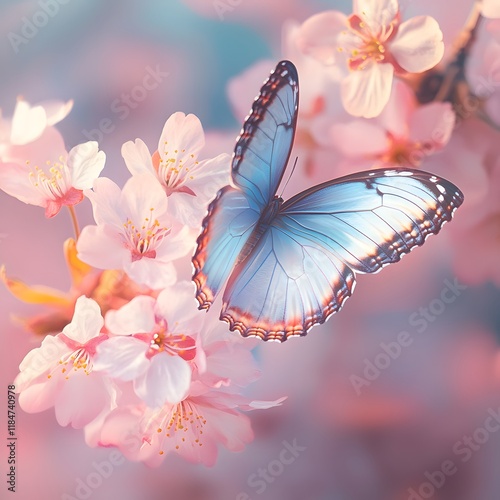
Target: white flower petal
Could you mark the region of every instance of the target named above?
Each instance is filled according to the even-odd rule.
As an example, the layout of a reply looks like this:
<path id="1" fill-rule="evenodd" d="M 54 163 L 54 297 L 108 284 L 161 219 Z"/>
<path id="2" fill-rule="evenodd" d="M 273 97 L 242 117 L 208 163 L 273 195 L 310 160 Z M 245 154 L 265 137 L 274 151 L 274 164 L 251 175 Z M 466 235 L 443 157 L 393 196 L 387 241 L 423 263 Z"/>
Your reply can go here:
<path id="1" fill-rule="evenodd" d="M 67 163 L 69 169 L 72 175 L 72 186 L 79 190 L 90 189 L 93 185 L 94 180 L 98 178 L 104 167 L 106 156 L 103 151 L 99 151 L 97 141 L 89 141 L 78 145 L 71 149 L 68 156 Z"/>
<path id="2" fill-rule="evenodd" d="M 126 262 L 122 264 L 127 275 L 139 284 L 142 284 L 156 290 L 172 285 L 176 282 L 177 274 L 175 266 L 170 262 L 162 262 L 155 259 L 145 257 L 134 262 Z"/>
<path id="3" fill-rule="evenodd" d="M 163 406 L 166 403 L 177 403 L 183 400 L 187 394 L 191 380 L 191 369 L 189 364 L 184 360 L 177 356 L 171 356 L 165 353 L 160 353 L 152 358 L 149 369 L 146 374 L 135 381 L 134 387 L 137 394 L 149 407 L 155 408 Z"/>
<path id="4" fill-rule="evenodd" d="M 20 372 L 15 381 L 15 385 L 19 391 L 23 390 L 37 378 L 42 375 L 44 375 L 56 365 L 64 354 L 68 352 L 68 347 L 58 337 L 46 336 L 39 347 L 31 350 L 22 361 L 19 366 Z M 44 382 L 47 380 L 45 377 Z"/>
<path id="5" fill-rule="evenodd" d="M 366 22 L 375 35 L 381 28 L 389 25 L 395 18 L 399 9 L 398 0 L 353 0 L 353 13 L 358 15 L 364 22 Z"/>
<path id="6" fill-rule="evenodd" d="M 41 136 L 47 125 L 47 119 L 45 109 L 41 106 L 37 106 L 31 107 L 25 100 L 18 100 L 15 109 L 12 119 L 11 137 L 10 138 L 12 144 L 19 145 L 23 145 L 33 141 Z"/>
<path id="7" fill-rule="evenodd" d="M 156 176 L 156 171 L 153 166 L 151 154 L 146 144 L 140 139 L 136 139 L 135 142 L 131 141 L 124 143 L 121 149 L 121 153 L 127 167 L 131 174 L 135 175 L 148 172 Z"/>
<path id="8" fill-rule="evenodd" d="M 52 126 L 58 123 L 64 119 L 68 115 L 72 109 L 74 104 L 73 100 L 69 100 L 65 102 L 57 100 L 52 100 L 48 101 L 44 101 L 37 104 L 45 109 L 47 120 L 47 125 Z"/>
<path id="9" fill-rule="evenodd" d="M 66 336 L 83 344 L 93 338 L 98 336 L 104 324 L 100 308 L 96 301 L 82 295 L 76 301 L 74 314 L 71 323 L 64 328 L 63 332 Z"/>
<path id="10" fill-rule="evenodd" d="M 418 16 L 402 23 L 399 27 L 398 32 L 395 38 L 390 45 L 390 51 L 400 66 L 405 70 L 412 73 L 418 73 L 426 71 L 432 68 L 440 62 L 444 53 L 443 35 L 436 20 L 429 16 Z"/>
<path id="11" fill-rule="evenodd" d="M 121 195 L 121 205 L 129 218 L 136 225 L 141 224 L 147 219 L 154 218 L 160 220 L 166 216 L 168 204 L 168 199 L 166 194 L 159 181 L 154 177 L 146 172 L 142 174 L 133 176 L 128 180 L 123 188 Z"/>
<path id="12" fill-rule="evenodd" d="M 156 307 L 157 314 L 164 318 L 169 322 L 170 328 L 174 328 L 174 324 L 179 324 L 181 328 L 186 321 L 197 315 L 203 320 L 204 313 L 200 317 L 200 311 L 198 311 L 197 304 L 194 293 L 194 286 L 193 282 L 184 281 L 176 283 L 174 287 L 167 287 L 158 295 Z"/>
<path id="13" fill-rule="evenodd" d="M 336 11 L 326 11 L 308 18 L 301 26 L 297 34 L 296 42 L 298 47 L 304 54 L 308 55 L 325 64 L 331 65 L 335 62 L 339 46 L 338 36 L 347 29 L 348 24 L 346 15 Z"/>
<path id="14" fill-rule="evenodd" d="M 391 91 L 394 70 L 392 64 L 382 64 L 372 63 L 363 69 L 351 72 L 342 82 L 341 87 L 341 95 L 343 104 L 347 112 L 355 116 L 360 116 L 366 118 L 371 118 L 379 115 L 386 105 L 389 99 Z"/>
<path id="15" fill-rule="evenodd" d="M 133 337 L 120 337 L 112 337 L 104 341 L 97 346 L 97 353 L 94 362 L 93 371 L 105 371 L 110 377 L 120 379 L 124 381 L 130 381 L 145 373 L 149 366 L 149 362 L 146 357 L 146 353 L 149 348 L 148 343 Z"/>
<path id="16" fill-rule="evenodd" d="M 197 156 L 205 144 L 204 134 L 201 122 L 195 115 L 191 114 L 186 115 L 181 112 L 176 112 L 169 117 L 163 128 L 158 145 L 158 150 L 160 157 L 164 160 L 171 158 L 183 159 L 188 158 L 192 155 Z"/>
<path id="17" fill-rule="evenodd" d="M 115 335 L 131 335 L 137 333 L 149 333 L 155 328 L 155 306 L 156 302 L 154 298 L 149 296 L 138 296 L 117 310 L 111 310 L 106 314 L 105 323 L 108 330 Z"/>

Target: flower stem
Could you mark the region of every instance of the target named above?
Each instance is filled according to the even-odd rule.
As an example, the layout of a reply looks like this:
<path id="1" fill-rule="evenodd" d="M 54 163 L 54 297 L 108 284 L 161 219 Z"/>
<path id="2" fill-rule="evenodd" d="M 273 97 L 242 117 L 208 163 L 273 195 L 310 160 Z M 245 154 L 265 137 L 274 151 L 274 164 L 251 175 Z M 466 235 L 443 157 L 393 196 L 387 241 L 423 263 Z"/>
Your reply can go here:
<path id="1" fill-rule="evenodd" d="M 75 234 L 75 240 L 78 240 L 80 234 L 80 230 L 74 206 L 68 206 L 68 207 L 71 218 Z"/>

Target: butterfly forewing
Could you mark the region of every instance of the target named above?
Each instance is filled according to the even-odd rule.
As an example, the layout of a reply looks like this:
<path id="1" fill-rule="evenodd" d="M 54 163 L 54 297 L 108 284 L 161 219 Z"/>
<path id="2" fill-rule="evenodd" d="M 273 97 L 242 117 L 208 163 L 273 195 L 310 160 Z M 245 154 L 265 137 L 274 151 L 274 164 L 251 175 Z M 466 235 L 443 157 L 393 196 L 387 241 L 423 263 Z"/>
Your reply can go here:
<path id="1" fill-rule="evenodd" d="M 281 61 L 263 85 L 244 124 L 241 134 L 237 141 L 232 162 L 232 179 L 237 189 L 226 187 L 220 191 L 210 205 L 202 226 L 202 231 L 197 241 L 197 249 L 193 258 L 194 272 L 193 280 L 197 287 L 197 299 L 201 308 L 208 309 L 229 276 L 237 260 L 241 259 L 240 252 L 245 246 L 261 214 L 272 199 L 283 175 L 293 142 L 298 104 L 298 89 L 297 74 L 294 65 L 287 61 Z M 247 246 L 247 253 L 252 249 Z"/>
<path id="2" fill-rule="evenodd" d="M 423 244 L 428 235 L 438 233 L 444 223 L 451 220 L 453 213 L 463 201 L 463 194 L 450 182 L 423 171 L 411 170 L 375 170 L 356 174 L 328 182 L 305 191 L 284 203 L 280 214 L 288 219 L 290 225 L 295 225 L 333 251 L 347 264 L 358 272 L 370 273 L 378 271 L 384 265 L 399 261 L 402 255 Z"/>
<path id="3" fill-rule="evenodd" d="M 293 142 L 296 124 L 298 104 L 298 84 L 297 73 L 294 65 L 287 61 L 282 61 L 277 66 L 263 86 L 253 105 L 250 113 L 244 124 L 242 131 L 236 145 L 232 163 L 232 176 L 234 184 L 239 187 L 248 198 L 253 207 L 261 212 L 273 198 L 281 180 L 288 160 Z"/>

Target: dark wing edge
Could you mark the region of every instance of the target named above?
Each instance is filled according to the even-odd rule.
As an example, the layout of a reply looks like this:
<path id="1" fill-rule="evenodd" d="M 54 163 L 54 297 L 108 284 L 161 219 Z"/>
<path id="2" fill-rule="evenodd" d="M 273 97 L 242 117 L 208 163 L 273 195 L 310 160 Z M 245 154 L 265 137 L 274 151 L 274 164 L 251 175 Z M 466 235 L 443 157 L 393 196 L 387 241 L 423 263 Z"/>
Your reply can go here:
<path id="1" fill-rule="evenodd" d="M 297 121 L 299 97 L 298 74 L 295 65 L 287 59 L 279 62 L 266 81 L 264 82 L 258 95 L 255 99 L 249 114 L 246 118 L 236 142 L 232 160 L 232 169 L 233 175 L 239 173 L 240 167 L 245 157 L 245 153 L 249 147 L 257 129 L 266 116 L 266 109 L 273 100 L 277 98 L 278 91 L 286 85 L 290 85 L 294 94 L 295 100 L 294 112 L 290 126 L 293 132 L 290 143 L 290 147 L 280 175 L 276 183 L 275 190 L 277 189 L 282 179 L 288 163 L 293 145 Z M 272 192 L 271 197 L 276 193 Z M 255 186 L 257 190 L 260 186 Z"/>

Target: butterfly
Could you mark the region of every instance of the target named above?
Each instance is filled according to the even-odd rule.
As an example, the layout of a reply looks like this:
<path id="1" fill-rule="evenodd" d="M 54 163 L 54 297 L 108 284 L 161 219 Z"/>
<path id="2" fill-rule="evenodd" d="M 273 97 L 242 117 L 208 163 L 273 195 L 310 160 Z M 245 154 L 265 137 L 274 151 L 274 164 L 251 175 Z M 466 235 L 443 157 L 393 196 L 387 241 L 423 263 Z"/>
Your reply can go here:
<path id="1" fill-rule="evenodd" d="M 220 319 L 243 336 L 256 336 L 264 340 L 284 341 L 293 336 L 304 336 L 312 326 L 325 322 L 329 316 L 338 311 L 355 290 L 355 273 L 375 273 L 388 264 L 398 261 L 432 234 L 437 234 L 463 201 L 463 194 L 451 182 L 420 170 L 382 169 L 360 172 L 323 183 L 306 190 L 285 201 L 276 195 L 290 156 L 297 121 L 299 90 L 297 70 L 290 61 L 281 61 L 265 81 L 237 140 L 232 160 L 232 184 L 221 189 L 209 206 L 192 260 L 199 309 L 208 309 L 225 284 Z"/>

